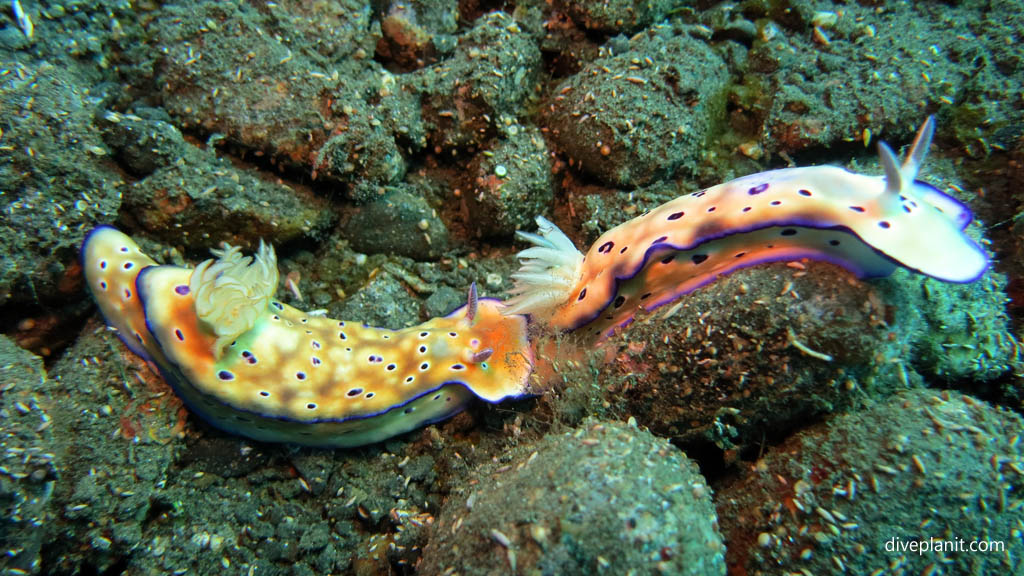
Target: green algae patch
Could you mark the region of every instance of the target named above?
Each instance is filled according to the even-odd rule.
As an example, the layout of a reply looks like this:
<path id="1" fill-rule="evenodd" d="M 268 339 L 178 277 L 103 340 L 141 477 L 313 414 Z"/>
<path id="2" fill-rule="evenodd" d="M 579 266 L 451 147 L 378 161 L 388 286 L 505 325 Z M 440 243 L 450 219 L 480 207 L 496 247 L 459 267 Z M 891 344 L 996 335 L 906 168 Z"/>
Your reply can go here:
<path id="1" fill-rule="evenodd" d="M 710 490 L 693 462 L 666 441 L 628 424 L 590 420 L 569 433 L 548 435 L 536 444 L 519 450 L 504 465 L 481 474 L 447 501 L 436 523 L 418 569 L 424 574 L 457 573 L 467 576 L 508 573 L 521 574 L 634 574 L 725 575 L 725 567 Z"/>

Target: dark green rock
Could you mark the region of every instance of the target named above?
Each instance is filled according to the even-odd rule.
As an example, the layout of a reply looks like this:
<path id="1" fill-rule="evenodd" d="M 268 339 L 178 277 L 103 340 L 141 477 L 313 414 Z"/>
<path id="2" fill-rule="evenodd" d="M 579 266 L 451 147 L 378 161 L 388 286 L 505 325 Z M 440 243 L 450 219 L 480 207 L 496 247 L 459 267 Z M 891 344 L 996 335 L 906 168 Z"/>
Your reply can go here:
<path id="1" fill-rule="evenodd" d="M 469 576 L 509 573 L 526 574 L 635 574 L 724 575 L 723 549 L 709 490 L 695 463 L 666 441 L 626 424 L 590 420 L 569 433 L 548 435 L 537 444 L 520 450 L 506 465 L 490 473 L 479 474 L 475 480 L 452 497 L 443 508 L 419 567 L 424 574 L 457 573 Z"/>
<path id="2" fill-rule="evenodd" d="M 607 184 L 633 188 L 671 177 L 677 170 L 695 171 L 711 127 L 724 113 L 724 92 L 728 75 L 725 63 L 708 44 L 687 35 L 677 35 L 670 27 L 655 27 L 632 38 L 627 52 L 597 59 L 556 87 L 546 107 L 545 115 L 557 148 L 569 157 L 571 164 Z"/>
<path id="3" fill-rule="evenodd" d="M 520 116 L 537 82 L 542 62 L 541 53 L 525 24 L 500 11 L 490 13 L 477 19 L 466 33 L 460 36 L 458 46 L 451 57 L 435 65 L 416 71 L 403 80 L 408 89 L 422 96 L 423 119 L 429 129 L 429 142 L 441 150 L 479 146 L 494 136 L 502 119 Z"/>
<path id="4" fill-rule="evenodd" d="M 390 273 L 385 272 L 377 275 L 363 288 L 344 301 L 330 317 L 354 320 L 359 320 L 372 326 L 394 329 L 404 328 L 420 322 L 420 303 L 410 296 L 402 282 Z"/>
<path id="5" fill-rule="evenodd" d="M 49 504 L 50 496 L 58 479 L 57 464 L 52 456 L 48 457 L 44 454 L 52 451 L 52 431 L 39 425 L 50 418 L 40 404 L 49 404 L 44 395 L 47 378 L 42 359 L 20 348 L 6 336 L 0 336 L 0 386 L 4 390 L 0 398 L 0 438 L 8 456 L 4 460 L 0 483 L 0 543 L 7 552 L 0 557 L 0 573 L 38 574 L 41 566 L 41 552 L 46 540 L 46 533 L 38 527 L 51 521 L 59 512 Z M 34 459 L 28 455 L 38 454 Z"/>
<path id="6" fill-rule="evenodd" d="M 843 415 L 804 430 L 772 450 L 740 479 L 718 492 L 716 500 L 730 566 L 739 573 L 796 573 L 835 574 L 841 565 L 846 574 L 888 573 L 896 561 L 904 574 L 928 574 L 941 556 L 945 574 L 1019 574 L 1020 523 L 1024 477 L 1020 472 L 1024 449 L 1019 439 L 1024 423 L 1019 415 L 955 392 L 916 390 L 896 395 L 864 410 Z M 1007 553 L 887 551 L 886 546 L 931 538 L 1002 541 Z"/>
<path id="7" fill-rule="evenodd" d="M 474 189 L 467 199 L 470 216 L 469 227 L 481 237 L 512 237 L 517 229 L 533 229 L 535 216 L 549 213 L 553 202 L 554 179 L 552 174 L 550 154 L 540 131 L 533 127 L 518 127 L 509 133 L 506 127 L 507 137 L 496 144 L 489 154 L 479 154 L 473 165 Z"/>
<path id="8" fill-rule="evenodd" d="M 425 302 L 426 312 L 432 317 L 444 316 L 456 308 L 466 303 L 466 293 L 447 286 L 440 286 L 437 290 L 427 298 Z"/>
<path id="9" fill-rule="evenodd" d="M 585 0 L 561 0 L 558 4 L 567 11 L 578 26 L 591 30 L 610 32 L 630 31 L 648 26 L 664 17 L 670 10 L 686 3 L 669 0 L 645 0 L 638 2 L 630 0 L 605 0 L 601 1 Z"/>
<path id="10" fill-rule="evenodd" d="M 435 258 L 446 251 L 448 246 L 448 232 L 444 223 L 422 197 L 414 195 L 404 187 L 389 189 L 382 198 L 356 209 L 342 230 L 354 250 L 367 253 L 387 253 L 423 260 Z"/>

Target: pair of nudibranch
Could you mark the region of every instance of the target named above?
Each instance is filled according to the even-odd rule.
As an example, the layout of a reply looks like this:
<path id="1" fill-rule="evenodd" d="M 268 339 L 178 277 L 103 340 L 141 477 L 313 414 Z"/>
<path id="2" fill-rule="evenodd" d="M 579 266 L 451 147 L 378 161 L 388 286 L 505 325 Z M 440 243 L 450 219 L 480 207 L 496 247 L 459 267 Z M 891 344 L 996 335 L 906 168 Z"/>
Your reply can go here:
<path id="1" fill-rule="evenodd" d="M 889 147 L 879 144 L 884 177 L 866 176 L 830 166 L 782 169 L 750 175 L 670 201 L 603 234 L 584 256 L 556 226 L 538 216 L 539 235 L 519 233 L 534 246 L 518 253 L 523 265 L 515 276 L 514 296 L 505 303 L 478 298 L 471 287 L 468 303 L 446 316 L 403 330 L 390 330 L 310 315 L 273 299 L 279 280 L 274 251 L 262 244 L 254 257 L 243 257 L 237 248 L 227 247 L 194 269 L 160 265 L 141 252 L 130 238 L 111 227 L 97 228 L 85 241 L 82 252 L 86 281 L 105 318 L 132 350 L 155 365 L 191 410 L 219 428 L 260 440 L 323 446 L 355 446 L 375 442 L 454 415 L 475 397 L 492 403 L 531 394 L 527 382 L 534 363 L 525 314 L 559 331 L 577 331 L 599 338 L 628 323 L 639 310 L 651 310 L 737 269 L 767 262 L 808 258 L 835 262 L 862 277 L 885 276 L 898 265 L 950 282 L 971 282 L 985 272 L 988 260 L 983 250 L 963 232 L 972 215 L 962 203 L 915 178 L 929 146 L 935 123 L 928 118 L 901 167 Z"/>

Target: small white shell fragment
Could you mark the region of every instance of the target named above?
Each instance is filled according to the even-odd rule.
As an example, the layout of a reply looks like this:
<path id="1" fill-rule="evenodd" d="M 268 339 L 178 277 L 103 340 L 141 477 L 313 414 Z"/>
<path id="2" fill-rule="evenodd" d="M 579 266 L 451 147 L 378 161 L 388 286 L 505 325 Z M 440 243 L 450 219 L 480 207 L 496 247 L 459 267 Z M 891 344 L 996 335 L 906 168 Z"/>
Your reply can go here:
<path id="1" fill-rule="evenodd" d="M 811 25 L 825 29 L 833 27 L 838 22 L 838 15 L 836 12 L 828 11 L 819 11 L 814 14 Z"/>

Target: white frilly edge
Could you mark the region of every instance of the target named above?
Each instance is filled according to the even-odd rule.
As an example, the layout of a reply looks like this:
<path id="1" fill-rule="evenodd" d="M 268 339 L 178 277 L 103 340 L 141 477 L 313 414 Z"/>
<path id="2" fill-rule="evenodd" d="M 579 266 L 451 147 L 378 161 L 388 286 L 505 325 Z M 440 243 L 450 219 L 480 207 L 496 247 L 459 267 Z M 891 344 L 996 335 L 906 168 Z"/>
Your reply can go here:
<path id="1" fill-rule="evenodd" d="M 566 302 L 581 276 L 583 256 L 568 237 L 554 224 L 541 216 L 536 216 L 539 234 L 518 231 L 516 236 L 535 245 L 517 253 L 521 265 L 518 271 L 511 276 L 515 285 L 508 293 L 512 296 L 505 302 L 504 315 L 525 314 L 542 317 L 549 315 Z"/>

